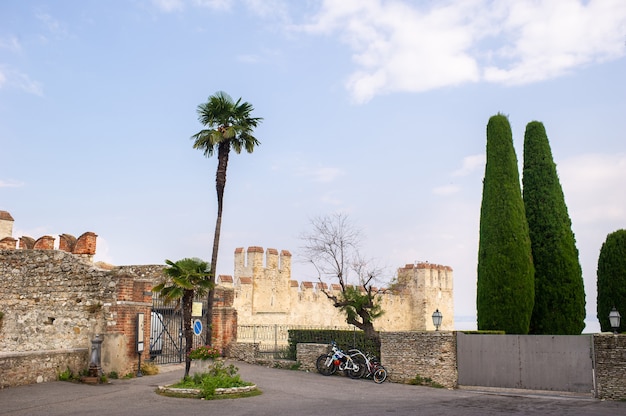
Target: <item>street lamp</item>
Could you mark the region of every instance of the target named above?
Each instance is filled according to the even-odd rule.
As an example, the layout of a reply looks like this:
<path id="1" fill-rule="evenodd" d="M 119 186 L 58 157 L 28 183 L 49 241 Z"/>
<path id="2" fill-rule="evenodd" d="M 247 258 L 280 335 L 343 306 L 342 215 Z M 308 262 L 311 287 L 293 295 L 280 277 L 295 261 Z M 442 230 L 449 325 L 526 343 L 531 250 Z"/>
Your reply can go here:
<path id="1" fill-rule="evenodd" d="M 435 327 L 437 332 L 439 329 L 439 328 L 441 325 L 443 315 L 442 314 L 437 308 L 436 310 L 432 315 L 433 324 Z"/>
<path id="2" fill-rule="evenodd" d="M 609 314 L 609 319 L 611 327 L 613 328 L 614 334 L 617 334 L 617 331 L 620 326 L 621 318 L 621 316 L 618 310 L 614 306 Z"/>

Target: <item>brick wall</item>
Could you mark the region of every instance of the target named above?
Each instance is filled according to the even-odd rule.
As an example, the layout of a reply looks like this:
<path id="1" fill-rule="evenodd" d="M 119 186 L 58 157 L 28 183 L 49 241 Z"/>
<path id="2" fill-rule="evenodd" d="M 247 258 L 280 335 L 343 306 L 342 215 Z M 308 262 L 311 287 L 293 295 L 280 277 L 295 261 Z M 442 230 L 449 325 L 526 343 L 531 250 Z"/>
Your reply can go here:
<path id="1" fill-rule="evenodd" d="M 387 370 L 390 381 L 405 383 L 419 375 L 423 378 L 427 378 L 446 387 L 452 388 L 456 387 L 458 380 L 456 353 L 456 332 L 430 331 L 432 332 L 381 332 L 381 362 Z"/>
<path id="2" fill-rule="evenodd" d="M 595 334 L 593 338 L 595 355 L 596 375 L 597 397 L 601 399 L 622 400 L 626 400 L 626 335 L 600 334 Z"/>

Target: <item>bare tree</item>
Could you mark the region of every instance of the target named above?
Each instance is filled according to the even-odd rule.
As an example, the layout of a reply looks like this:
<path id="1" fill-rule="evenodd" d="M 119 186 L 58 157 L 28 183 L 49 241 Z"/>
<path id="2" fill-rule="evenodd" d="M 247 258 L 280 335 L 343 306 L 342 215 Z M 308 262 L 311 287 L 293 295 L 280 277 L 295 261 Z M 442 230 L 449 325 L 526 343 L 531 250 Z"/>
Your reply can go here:
<path id="1" fill-rule="evenodd" d="M 322 288 L 322 292 L 346 315 L 346 322 L 364 331 L 365 335 L 379 346 L 380 342 L 379 333 L 374 329 L 373 321 L 383 313 L 380 303 L 380 297 L 372 285 L 377 275 L 381 274 L 381 269 L 374 266 L 372 261 L 365 260 L 359 253 L 359 248 L 362 237 L 362 232 L 352 224 L 346 214 L 337 213 L 332 215 L 322 216 L 314 218 L 310 221 L 312 228 L 310 232 L 301 234 L 301 239 L 304 243 L 303 250 L 306 260 L 312 263 L 318 271 L 320 283 L 323 277 L 338 281 L 341 288 L 340 293 Z"/>

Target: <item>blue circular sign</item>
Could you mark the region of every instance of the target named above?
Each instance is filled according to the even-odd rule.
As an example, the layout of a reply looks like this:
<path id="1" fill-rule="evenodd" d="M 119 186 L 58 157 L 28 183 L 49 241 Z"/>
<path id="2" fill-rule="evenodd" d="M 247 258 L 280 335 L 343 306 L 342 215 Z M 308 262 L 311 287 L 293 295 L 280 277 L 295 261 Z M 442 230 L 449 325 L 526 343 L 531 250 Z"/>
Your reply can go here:
<path id="1" fill-rule="evenodd" d="M 196 319 L 193 324 L 193 330 L 195 335 L 199 335 L 202 333 L 202 329 L 203 329 L 202 323 L 200 320 Z"/>

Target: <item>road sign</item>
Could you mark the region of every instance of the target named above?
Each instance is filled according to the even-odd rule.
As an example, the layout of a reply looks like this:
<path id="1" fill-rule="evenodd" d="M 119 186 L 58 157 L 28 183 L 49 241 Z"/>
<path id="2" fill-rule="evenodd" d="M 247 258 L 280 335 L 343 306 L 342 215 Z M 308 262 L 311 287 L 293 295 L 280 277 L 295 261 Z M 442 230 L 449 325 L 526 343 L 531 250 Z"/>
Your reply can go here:
<path id="1" fill-rule="evenodd" d="M 199 319 L 195 319 L 193 323 L 193 330 L 195 335 L 201 335 L 202 333 L 203 327 L 202 323 Z"/>

